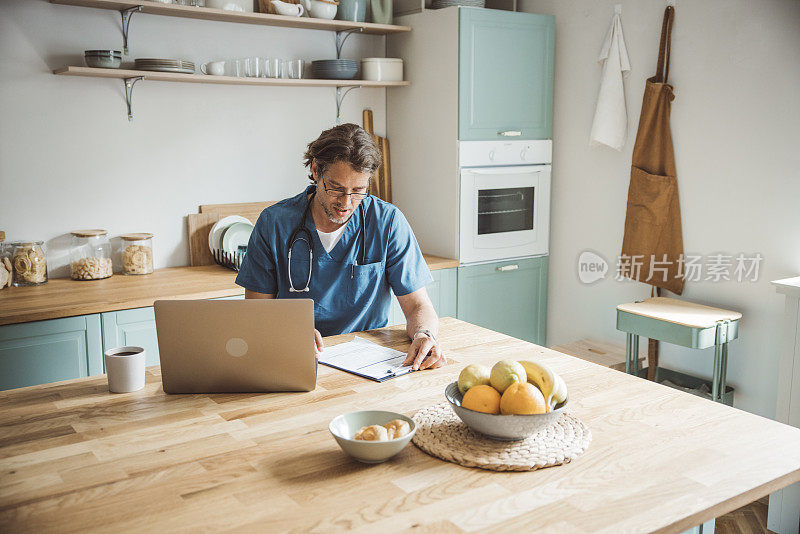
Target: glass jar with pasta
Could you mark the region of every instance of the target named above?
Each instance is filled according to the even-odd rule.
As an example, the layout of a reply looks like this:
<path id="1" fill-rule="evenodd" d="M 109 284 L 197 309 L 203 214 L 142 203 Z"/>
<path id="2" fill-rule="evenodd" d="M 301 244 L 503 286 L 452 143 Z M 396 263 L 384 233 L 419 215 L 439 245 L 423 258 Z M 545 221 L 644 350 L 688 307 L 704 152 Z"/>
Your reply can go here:
<path id="1" fill-rule="evenodd" d="M 128 234 L 120 235 L 121 245 L 121 254 L 123 266 L 123 273 L 127 275 L 141 275 L 153 273 L 153 259 L 152 242 L 153 234 L 149 233 L 134 233 Z"/>
<path id="2" fill-rule="evenodd" d="M 38 285 L 46 283 L 48 279 L 47 274 L 47 268 L 45 254 L 42 241 L 17 241 L 11 243 L 11 264 L 13 268 L 13 285 L 17 287 Z"/>
<path id="3" fill-rule="evenodd" d="M 70 272 L 72 280 L 95 280 L 107 278 L 113 275 L 112 248 L 106 230 L 94 229 L 90 230 L 81 230 L 72 232 L 72 246 L 70 250 Z"/>

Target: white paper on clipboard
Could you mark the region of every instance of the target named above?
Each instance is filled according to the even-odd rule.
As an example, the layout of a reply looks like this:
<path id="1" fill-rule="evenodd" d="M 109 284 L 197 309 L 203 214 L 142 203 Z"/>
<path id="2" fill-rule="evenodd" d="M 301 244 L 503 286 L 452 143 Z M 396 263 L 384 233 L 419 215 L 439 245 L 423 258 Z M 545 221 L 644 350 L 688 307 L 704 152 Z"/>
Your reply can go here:
<path id="1" fill-rule="evenodd" d="M 361 376 L 378 381 L 382 381 L 406 374 L 412 371 L 412 366 L 402 366 L 407 354 L 403 352 L 383 346 L 360 337 L 356 336 L 353 340 L 330 347 L 325 347 L 319 359 L 319 363 Z"/>

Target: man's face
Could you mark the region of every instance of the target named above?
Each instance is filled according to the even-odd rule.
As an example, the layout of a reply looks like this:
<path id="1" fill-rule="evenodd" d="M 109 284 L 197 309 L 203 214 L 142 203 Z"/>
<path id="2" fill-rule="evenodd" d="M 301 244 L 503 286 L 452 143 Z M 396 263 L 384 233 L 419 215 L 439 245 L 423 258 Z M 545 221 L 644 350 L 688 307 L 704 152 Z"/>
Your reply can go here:
<path id="1" fill-rule="evenodd" d="M 356 171 L 347 162 L 336 162 L 328 167 L 322 177 L 314 162 L 311 166 L 317 185 L 317 193 L 315 197 L 331 222 L 338 224 L 344 224 L 349 218 L 361 202 L 361 199 L 357 199 L 350 195 L 338 196 L 338 193 L 357 193 L 366 194 L 369 184 L 370 175 Z"/>

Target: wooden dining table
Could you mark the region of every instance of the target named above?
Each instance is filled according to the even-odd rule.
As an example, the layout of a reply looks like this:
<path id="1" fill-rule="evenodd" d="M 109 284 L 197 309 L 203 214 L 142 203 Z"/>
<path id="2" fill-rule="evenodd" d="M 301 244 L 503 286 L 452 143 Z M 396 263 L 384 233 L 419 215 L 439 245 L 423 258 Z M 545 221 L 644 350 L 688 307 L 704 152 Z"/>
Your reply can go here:
<path id="1" fill-rule="evenodd" d="M 0 532 L 184 531 L 327 532 L 349 529 L 373 532 L 413 530 L 423 532 L 682 532 L 800 480 L 800 429 L 704 399 L 451 318 L 443 318 L 439 338 L 450 363 L 440 369 L 417 372 L 379 383 L 320 365 L 316 390 L 304 393 L 167 395 L 162 390 L 159 366 L 146 369 L 146 388 L 133 393 L 110 394 L 105 375 L 0 392 Z M 570 463 L 533 471 L 499 472 L 459 466 L 428 455 L 411 443 L 389 461 L 374 465 L 362 464 L 343 453 L 328 430 L 329 421 L 341 413 L 368 409 L 389 410 L 409 414 L 444 401 L 444 389 L 468 362 L 491 364 L 502 359 L 540 359 L 563 377 L 569 389 L 568 411 L 587 425 L 593 437 L 588 449 Z M 406 351 L 409 345 L 403 327 L 390 327 L 358 334 L 380 344 Z M 329 346 L 354 338 L 348 334 L 324 339 Z"/>

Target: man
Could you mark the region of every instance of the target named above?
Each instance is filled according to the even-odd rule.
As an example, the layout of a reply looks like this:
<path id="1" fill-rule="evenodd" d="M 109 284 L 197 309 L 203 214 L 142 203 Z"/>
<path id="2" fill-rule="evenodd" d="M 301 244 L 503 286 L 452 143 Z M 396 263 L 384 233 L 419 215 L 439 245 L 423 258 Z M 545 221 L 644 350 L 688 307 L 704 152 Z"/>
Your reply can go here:
<path id="1" fill-rule="evenodd" d="M 398 208 L 367 194 L 370 178 L 381 163 L 381 155 L 369 134 L 357 125 L 343 124 L 325 131 L 309 145 L 304 157 L 313 183 L 301 194 L 274 204 L 262 212 L 255 226 L 236 283 L 245 288 L 245 298 L 310 298 L 314 300 L 316 349 L 319 354 L 323 349 L 322 336 L 379 328 L 386 325 L 390 306 L 390 288 L 396 295 L 406 319 L 406 332 L 413 342 L 404 363 L 418 369 L 442 367 L 446 360 L 437 342 L 438 318 L 425 289 L 432 278 L 409 224 Z"/>

